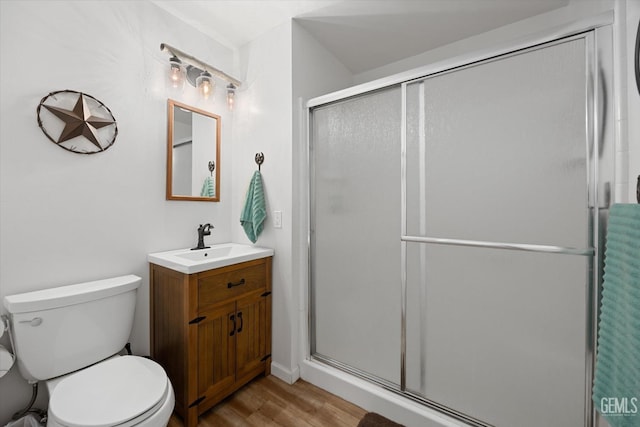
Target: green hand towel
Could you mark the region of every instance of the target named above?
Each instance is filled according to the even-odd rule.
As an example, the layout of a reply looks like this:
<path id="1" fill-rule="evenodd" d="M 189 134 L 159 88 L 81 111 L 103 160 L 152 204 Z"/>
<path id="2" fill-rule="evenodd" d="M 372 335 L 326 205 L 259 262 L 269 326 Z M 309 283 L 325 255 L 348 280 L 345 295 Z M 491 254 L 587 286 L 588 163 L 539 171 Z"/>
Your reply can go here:
<path id="1" fill-rule="evenodd" d="M 265 201 L 262 183 L 262 178 L 260 172 L 256 171 L 251 180 L 246 195 L 245 204 L 240 217 L 240 222 L 248 238 L 255 244 L 259 235 L 263 229 L 264 221 L 266 218 L 266 212 Z"/>
<path id="2" fill-rule="evenodd" d="M 203 197 L 215 197 L 215 190 L 214 181 L 212 177 L 207 177 L 203 183 L 200 196 Z"/>
<path id="3" fill-rule="evenodd" d="M 604 279 L 599 323 L 597 356 L 592 398 L 596 409 L 603 415 L 612 427 L 640 427 L 640 204 L 615 204 L 610 210 L 605 253 Z"/>

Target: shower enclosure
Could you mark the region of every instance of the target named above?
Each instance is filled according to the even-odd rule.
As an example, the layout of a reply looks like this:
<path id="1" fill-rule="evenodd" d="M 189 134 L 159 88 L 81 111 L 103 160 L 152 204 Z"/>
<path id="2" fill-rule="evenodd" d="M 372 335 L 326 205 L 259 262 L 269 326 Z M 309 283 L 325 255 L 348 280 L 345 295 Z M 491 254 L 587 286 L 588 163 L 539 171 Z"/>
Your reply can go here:
<path id="1" fill-rule="evenodd" d="M 476 426 L 591 426 L 590 390 L 600 257 L 599 244 L 606 207 L 605 188 L 609 173 L 611 134 L 605 112 L 611 108 L 606 93 L 608 74 L 610 29 L 606 27 L 547 41 L 426 73 L 422 76 L 310 104 L 310 358 L 358 376 Z"/>

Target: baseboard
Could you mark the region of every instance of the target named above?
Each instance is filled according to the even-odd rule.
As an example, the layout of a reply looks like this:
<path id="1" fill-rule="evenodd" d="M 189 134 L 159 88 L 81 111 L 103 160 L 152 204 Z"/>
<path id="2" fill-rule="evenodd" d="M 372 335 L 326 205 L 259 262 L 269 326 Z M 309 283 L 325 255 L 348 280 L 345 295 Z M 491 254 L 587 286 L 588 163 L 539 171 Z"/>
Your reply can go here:
<path id="1" fill-rule="evenodd" d="M 289 384 L 295 383 L 300 377 L 300 371 L 297 365 L 293 370 L 288 369 L 281 365 L 276 362 L 271 361 L 271 374 Z"/>

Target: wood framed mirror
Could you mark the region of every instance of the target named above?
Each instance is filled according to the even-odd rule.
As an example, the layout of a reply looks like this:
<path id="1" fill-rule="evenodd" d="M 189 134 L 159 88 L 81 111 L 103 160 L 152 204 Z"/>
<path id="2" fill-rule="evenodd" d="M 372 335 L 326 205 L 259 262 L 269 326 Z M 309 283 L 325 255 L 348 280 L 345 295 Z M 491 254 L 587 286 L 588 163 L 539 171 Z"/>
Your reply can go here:
<path id="1" fill-rule="evenodd" d="M 169 99 L 168 107 L 167 171 L 166 200 L 183 200 L 216 202 L 220 200 L 220 156 L 221 134 L 221 119 L 218 115 Z"/>

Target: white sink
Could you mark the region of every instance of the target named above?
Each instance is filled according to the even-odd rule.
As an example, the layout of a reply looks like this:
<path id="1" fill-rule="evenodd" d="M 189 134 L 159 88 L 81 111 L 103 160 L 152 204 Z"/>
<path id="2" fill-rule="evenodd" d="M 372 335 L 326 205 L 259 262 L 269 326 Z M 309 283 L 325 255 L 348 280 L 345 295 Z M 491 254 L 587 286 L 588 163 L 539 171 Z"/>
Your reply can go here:
<path id="1" fill-rule="evenodd" d="M 274 255 L 274 249 L 242 244 L 232 243 L 212 245 L 209 249 L 193 250 L 189 248 L 149 254 L 148 259 L 149 262 L 155 264 L 177 271 L 187 274 L 195 273 L 239 263 L 267 257 Z"/>

